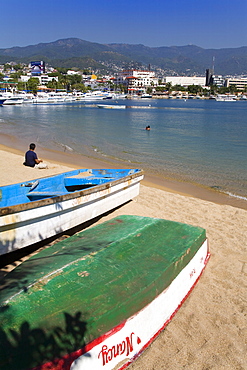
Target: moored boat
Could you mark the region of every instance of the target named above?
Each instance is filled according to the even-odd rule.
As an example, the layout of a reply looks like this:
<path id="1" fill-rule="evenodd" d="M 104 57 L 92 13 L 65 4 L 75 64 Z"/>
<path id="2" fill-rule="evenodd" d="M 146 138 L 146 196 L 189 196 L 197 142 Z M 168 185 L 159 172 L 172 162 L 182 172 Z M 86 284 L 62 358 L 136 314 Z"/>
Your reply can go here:
<path id="1" fill-rule="evenodd" d="M 33 99 L 33 103 L 36 104 L 47 104 L 49 102 L 48 95 L 49 94 L 45 93 L 38 92 L 36 97 Z"/>
<path id="2" fill-rule="evenodd" d="M 143 98 L 146 99 L 144 98 L 148 99 L 152 98 L 152 95 L 150 94 L 145 93 L 141 95 L 141 98 Z"/>
<path id="3" fill-rule="evenodd" d="M 215 100 L 219 102 L 219 101 L 223 101 L 230 102 L 238 100 L 236 99 L 238 98 L 234 95 L 228 95 L 222 94 L 218 94 L 215 99 Z"/>
<path id="4" fill-rule="evenodd" d="M 98 106 L 97 104 L 98 108 L 107 109 L 126 109 L 126 105 L 122 105 L 114 104 L 116 105 L 102 104 L 98 104 Z"/>
<path id="5" fill-rule="evenodd" d="M 119 216 L 100 225 L 95 226 L 41 251 L 24 262 L 2 279 L 0 301 L 1 339 L 0 370 L 18 370 L 23 369 L 43 370 L 47 369 L 66 370 L 109 370 L 123 369 L 139 355 L 165 327 L 191 291 L 201 275 L 209 258 L 209 253 L 205 230 L 201 228 L 166 220 L 134 216 Z"/>
<path id="6" fill-rule="evenodd" d="M 3 105 L 18 105 L 23 104 L 24 100 L 22 97 L 12 96 L 14 97 L 10 97 L 6 99 L 3 103 Z"/>
<path id="7" fill-rule="evenodd" d="M 143 178 L 143 171 L 136 169 L 80 169 L 32 181 L 0 187 L 0 255 L 13 251 L 38 242 L 63 232 L 93 218 L 98 216 L 130 200 L 139 194 L 139 186 L 140 182 Z"/>
<path id="8" fill-rule="evenodd" d="M 6 98 L 4 98 L 0 97 L 0 105 L 3 105 L 4 101 L 5 103 Z"/>
<path id="9" fill-rule="evenodd" d="M 105 93 L 101 91 L 90 91 L 92 92 L 87 92 L 80 96 L 80 100 L 85 101 L 83 100 L 87 101 L 102 100 L 106 98 L 106 93 Z"/>
<path id="10" fill-rule="evenodd" d="M 2 105 L 17 105 L 22 104 L 24 100 L 23 98 L 24 97 L 19 94 L 15 94 L 11 92 L 4 92 L 0 94 L 0 100 L 2 100 Z"/>

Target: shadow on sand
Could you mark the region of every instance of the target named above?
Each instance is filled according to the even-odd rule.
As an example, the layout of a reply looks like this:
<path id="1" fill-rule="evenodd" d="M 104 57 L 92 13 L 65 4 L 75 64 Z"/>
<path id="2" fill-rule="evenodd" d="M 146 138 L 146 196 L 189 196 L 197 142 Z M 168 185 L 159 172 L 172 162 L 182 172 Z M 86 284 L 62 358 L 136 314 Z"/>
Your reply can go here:
<path id="1" fill-rule="evenodd" d="M 66 369 L 73 361 L 77 356 L 74 352 L 80 349 L 85 345 L 84 340 L 84 335 L 86 331 L 86 323 L 82 318 L 82 313 L 78 312 L 73 316 L 64 312 L 64 322 L 60 327 L 56 327 L 48 330 L 39 328 L 31 328 L 28 320 L 22 323 L 18 330 L 14 329 L 10 329 L 8 333 L 0 329 L 0 370 L 26 370 L 34 368 L 39 369 L 39 366 L 45 363 L 48 363 L 46 368 L 51 370 L 57 368 L 58 364 L 60 369 Z M 5 306 L 5 311 L 9 308 Z"/>

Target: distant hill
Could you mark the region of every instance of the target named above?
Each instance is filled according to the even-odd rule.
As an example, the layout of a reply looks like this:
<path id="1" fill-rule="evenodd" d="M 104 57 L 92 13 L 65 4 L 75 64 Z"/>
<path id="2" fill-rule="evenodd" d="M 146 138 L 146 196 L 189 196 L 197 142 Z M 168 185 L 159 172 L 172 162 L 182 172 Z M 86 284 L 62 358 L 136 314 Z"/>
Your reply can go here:
<path id="1" fill-rule="evenodd" d="M 162 70 L 167 74 L 171 73 L 181 75 L 205 75 L 205 70 L 212 67 L 213 59 L 214 59 L 215 74 L 225 75 L 247 75 L 247 47 L 218 49 L 204 49 L 195 45 L 164 47 L 148 47 L 143 45 L 121 44 L 102 44 L 90 42 L 76 38 L 60 39 L 50 43 L 41 43 L 24 47 L 15 47 L 4 49 L 0 49 L 0 63 L 4 63 L 12 61 L 28 63 L 33 60 L 43 60 L 55 67 L 77 68 L 81 69 L 89 67 L 95 70 L 104 71 L 115 71 L 119 68 L 138 67 L 147 68 L 150 66 L 152 70 Z"/>

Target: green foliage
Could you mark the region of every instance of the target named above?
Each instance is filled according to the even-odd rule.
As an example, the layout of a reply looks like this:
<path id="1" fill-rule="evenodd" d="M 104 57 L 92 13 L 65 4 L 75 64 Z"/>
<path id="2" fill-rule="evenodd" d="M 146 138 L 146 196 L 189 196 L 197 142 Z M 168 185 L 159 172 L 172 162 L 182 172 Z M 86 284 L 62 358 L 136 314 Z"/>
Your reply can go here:
<path id="1" fill-rule="evenodd" d="M 225 94 L 230 92 L 229 88 L 227 87 L 220 87 L 217 89 L 217 93 L 221 94 Z"/>
<path id="2" fill-rule="evenodd" d="M 164 85 L 162 86 L 156 86 L 155 90 L 158 92 L 163 92 L 167 91 L 166 87 Z"/>
<path id="3" fill-rule="evenodd" d="M 56 89 L 54 90 L 61 88 L 63 88 L 62 84 L 61 84 L 54 79 L 53 80 L 48 82 L 46 86 L 51 89 Z"/>
<path id="4" fill-rule="evenodd" d="M 190 85 L 187 87 L 187 91 L 191 94 L 197 94 L 202 91 L 202 87 L 199 85 Z"/>
<path id="5" fill-rule="evenodd" d="M 87 70 L 90 72 L 87 74 L 91 74 L 93 69 L 94 71 L 98 70 L 105 73 L 106 69 L 106 67 L 99 62 L 95 61 L 93 58 L 87 57 L 81 57 L 75 58 L 76 57 L 72 58 L 56 60 L 51 60 L 52 65 L 55 65 L 57 70 L 61 71 L 61 68 L 65 68 L 67 74 L 67 70 L 69 69 L 78 70 L 76 69 L 83 70 Z"/>
<path id="6" fill-rule="evenodd" d="M 214 85 L 210 85 L 210 94 L 213 95 L 214 95 L 218 93 L 218 88 L 219 90 L 218 86 Z"/>
<path id="7" fill-rule="evenodd" d="M 130 68 L 137 68 L 151 64 L 168 72 L 173 71 L 181 75 L 191 75 L 197 74 L 204 75 L 206 69 L 211 67 L 212 63 L 212 49 L 204 49 L 194 45 L 166 47 L 148 47 L 143 45 L 123 44 L 112 44 L 108 45 L 89 42 L 75 38 L 70 38 L 48 43 L 43 43 L 26 47 L 14 47 L 9 49 L 9 56 L 6 55 L 6 49 L 0 49 L 0 61 L 2 64 L 10 60 L 19 63 L 21 62 L 28 63 L 32 60 L 43 60 L 48 63 L 57 67 L 67 69 L 71 68 L 88 69 L 90 67 L 95 70 L 105 70 L 105 64 L 109 72 L 118 66 Z M 214 54 L 216 58 L 215 73 L 223 75 L 243 75 L 247 73 L 247 47 L 214 49 Z M 91 62 L 87 62 L 90 58 Z"/>
<path id="8" fill-rule="evenodd" d="M 23 69 L 23 65 L 21 64 L 17 64 L 13 66 L 13 70 L 14 69 L 17 71 L 19 71 Z"/>
<path id="9" fill-rule="evenodd" d="M 29 79 L 26 85 L 27 85 L 27 89 L 34 93 L 35 95 L 37 92 L 39 83 L 39 79 L 34 77 L 33 77 Z"/>
<path id="10" fill-rule="evenodd" d="M 60 73 L 58 72 L 51 72 L 53 73 L 48 73 L 48 76 L 51 77 L 56 77 L 60 76 Z"/>
<path id="11" fill-rule="evenodd" d="M 56 67 L 56 70 L 61 74 L 67 74 L 67 72 L 69 69 L 70 68 L 60 67 Z"/>
<path id="12" fill-rule="evenodd" d="M 229 91 L 232 95 L 233 94 L 238 91 L 237 90 L 237 89 L 235 85 L 231 85 L 230 87 L 229 85 Z"/>
<path id="13" fill-rule="evenodd" d="M 82 83 L 77 83 L 72 86 L 73 90 L 85 92 L 89 91 L 88 90 L 88 88 Z"/>
<path id="14" fill-rule="evenodd" d="M 21 91 L 26 89 L 26 84 L 23 82 L 18 82 L 17 87 L 18 90 Z"/>
<path id="15" fill-rule="evenodd" d="M 68 80 L 69 80 L 71 85 L 78 84 L 82 82 L 82 76 L 78 74 L 74 74 L 76 75 L 72 75 L 68 76 Z"/>
<path id="16" fill-rule="evenodd" d="M 4 64 L 4 71 L 6 71 L 10 69 L 11 69 L 11 65 L 9 64 Z"/>
<path id="17" fill-rule="evenodd" d="M 18 78 L 19 79 L 21 75 L 21 71 L 15 73 L 11 73 L 10 77 L 11 79 L 11 81 L 16 82 L 18 82 Z"/>
<path id="18" fill-rule="evenodd" d="M 171 90 L 174 91 L 186 91 L 186 88 L 183 86 L 179 85 L 175 84 L 177 85 L 172 86 Z"/>

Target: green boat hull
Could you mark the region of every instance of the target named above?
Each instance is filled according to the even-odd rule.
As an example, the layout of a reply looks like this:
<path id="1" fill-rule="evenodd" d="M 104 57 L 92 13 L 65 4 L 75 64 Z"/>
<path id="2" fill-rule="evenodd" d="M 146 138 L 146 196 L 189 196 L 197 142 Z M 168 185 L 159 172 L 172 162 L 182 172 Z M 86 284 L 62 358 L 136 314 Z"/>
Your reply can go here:
<path id="1" fill-rule="evenodd" d="M 16 370 L 34 368 L 80 350 L 120 325 L 145 307 L 167 288 L 196 254 L 206 239 L 206 231 L 200 228 L 165 220 L 133 216 L 121 216 L 84 231 L 41 251 L 23 263 L 1 280 L 0 305 L 1 334 L 0 369 Z"/>

